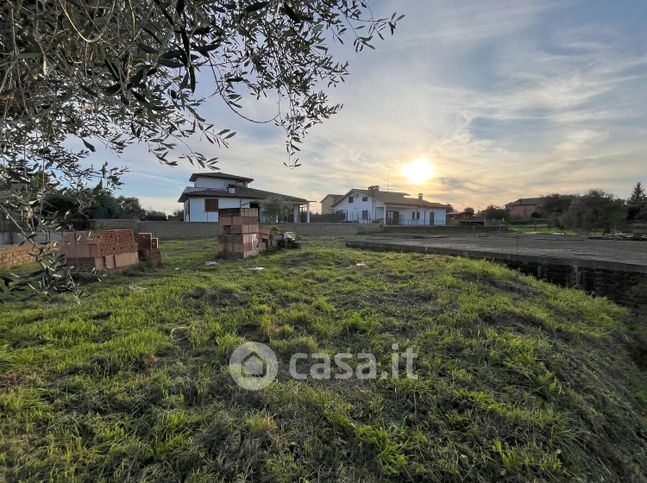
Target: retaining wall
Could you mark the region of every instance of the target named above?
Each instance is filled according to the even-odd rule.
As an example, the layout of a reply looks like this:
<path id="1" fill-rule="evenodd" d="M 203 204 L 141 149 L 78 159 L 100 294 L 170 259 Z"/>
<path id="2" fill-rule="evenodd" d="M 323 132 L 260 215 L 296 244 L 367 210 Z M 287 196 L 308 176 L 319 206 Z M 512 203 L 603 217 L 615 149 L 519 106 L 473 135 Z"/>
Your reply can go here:
<path id="1" fill-rule="evenodd" d="M 411 245 L 387 242 L 364 240 L 353 240 L 345 242 L 347 247 L 383 251 L 390 251 L 432 253 L 454 256 L 462 256 L 470 258 L 484 259 L 499 263 L 546 281 L 563 286 L 581 289 L 594 295 L 604 296 L 641 314 L 647 314 L 647 266 L 634 264 L 592 259 L 577 259 L 477 250 L 468 250 L 449 247 L 439 247 L 420 245 Z"/>
<path id="2" fill-rule="evenodd" d="M 569 265 L 546 262 L 525 262 L 508 260 L 503 263 L 510 267 L 538 278 L 561 286 L 581 289 L 592 295 L 605 296 L 619 304 L 630 308 L 641 314 L 647 314 L 647 273 L 627 271 L 613 268 L 597 268 L 593 266 L 580 266 L 576 264 Z"/>

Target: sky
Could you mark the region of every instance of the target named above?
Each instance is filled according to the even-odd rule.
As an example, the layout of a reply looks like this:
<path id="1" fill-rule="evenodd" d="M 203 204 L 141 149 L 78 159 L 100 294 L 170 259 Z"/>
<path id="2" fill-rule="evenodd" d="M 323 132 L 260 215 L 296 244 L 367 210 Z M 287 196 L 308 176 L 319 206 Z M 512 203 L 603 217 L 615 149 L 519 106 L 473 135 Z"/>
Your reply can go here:
<path id="1" fill-rule="evenodd" d="M 647 182 L 647 31 L 647 3 L 643 0 L 568 0 L 560 1 L 490 0 L 486 1 L 384 0 L 370 3 L 376 15 L 405 14 L 394 35 L 376 43 L 376 49 L 355 54 L 349 40 L 347 48 L 334 47 L 339 59 L 350 61 L 350 74 L 345 84 L 328 92 L 332 102 L 345 104 L 341 113 L 311 130 L 300 151 L 301 168 L 285 168 L 284 132 L 273 125 L 257 125 L 234 118 L 219 105 L 210 100 L 201 111 L 213 124 L 238 131 L 227 150 L 202 145 L 204 154 L 218 156 L 221 171 L 256 178 L 251 186 L 318 201 L 328 194 L 375 185 L 416 195 L 421 192 L 427 200 L 450 203 L 457 209 L 501 205 L 521 197 L 531 197 L 555 192 L 576 193 L 599 187 L 626 198 L 637 181 Z M 140 146 L 134 146 L 119 158 L 106 154 L 109 164 L 129 166 L 121 194 L 139 197 L 144 207 L 171 212 L 181 207 L 177 200 L 194 168 L 186 164 L 175 168 L 163 167 Z M 421 184 L 412 184 L 402 175 L 403 165 L 421 157 L 435 165 L 434 177 Z M 252 114 L 261 115 L 263 106 L 252 106 Z"/>

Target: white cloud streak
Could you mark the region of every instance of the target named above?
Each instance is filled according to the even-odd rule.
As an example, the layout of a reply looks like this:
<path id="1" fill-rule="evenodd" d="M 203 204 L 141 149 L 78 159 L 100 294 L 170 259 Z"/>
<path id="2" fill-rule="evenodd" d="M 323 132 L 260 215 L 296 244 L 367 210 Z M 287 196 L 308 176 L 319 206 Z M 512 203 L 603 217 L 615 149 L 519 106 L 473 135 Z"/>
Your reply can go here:
<path id="1" fill-rule="evenodd" d="M 319 200 L 326 194 L 376 184 L 413 193 L 423 190 L 426 198 L 453 203 L 456 207 L 502 204 L 514 198 L 558 191 L 582 191 L 590 187 L 603 187 L 625 196 L 635 181 L 647 179 L 642 154 L 647 151 L 646 121 L 647 75 L 647 33 L 625 32 L 627 17 L 591 19 L 589 2 L 546 2 L 495 0 L 489 2 L 405 0 L 379 4 L 385 12 L 394 10 L 407 14 L 395 37 L 377 45 L 377 50 L 351 57 L 351 75 L 346 84 L 331 92 L 332 102 L 343 102 L 346 108 L 337 116 L 313 130 L 303 147 L 301 168 L 290 170 L 282 166 L 285 156 L 282 133 L 274 127 L 241 124 L 210 102 L 204 112 L 213 121 L 232 122 L 239 131 L 228 151 L 200 145 L 206 154 L 221 156 L 221 170 L 246 175 L 252 173 L 258 187 Z M 124 158 L 133 171 L 127 178 L 129 194 L 139 196 L 161 209 L 177 198 L 192 169 L 186 166 L 173 170 L 159 167 L 142 149 L 134 149 Z M 422 187 L 408 185 L 398 172 L 401 164 L 424 155 L 437 165 L 437 177 Z M 273 110 L 271 99 L 252 111 L 257 116 Z"/>

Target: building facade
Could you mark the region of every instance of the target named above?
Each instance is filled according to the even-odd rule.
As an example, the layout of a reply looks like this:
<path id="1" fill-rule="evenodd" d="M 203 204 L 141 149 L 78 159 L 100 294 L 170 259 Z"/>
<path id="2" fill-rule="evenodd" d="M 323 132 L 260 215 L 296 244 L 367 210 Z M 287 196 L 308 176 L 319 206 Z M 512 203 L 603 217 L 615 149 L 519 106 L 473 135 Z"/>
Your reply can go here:
<path id="1" fill-rule="evenodd" d="M 343 195 L 335 194 L 328 194 L 320 201 L 321 207 L 321 214 L 331 214 L 335 213 L 333 206 Z"/>
<path id="2" fill-rule="evenodd" d="M 407 193 L 399 192 L 380 191 L 378 187 L 371 187 L 367 190 L 353 189 L 338 199 L 331 207 L 337 213 L 343 213 L 345 221 L 361 223 L 382 223 L 392 225 L 446 225 L 446 214 L 449 208 L 446 204 L 430 202 L 423 199 L 423 195 L 419 194 L 417 198 L 409 197 Z"/>
<path id="3" fill-rule="evenodd" d="M 301 213 L 305 211 L 305 221 L 309 223 L 309 203 L 306 199 L 252 188 L 248 186 L 254 181 L 253 179 L 225 173 L 215 172 L 211 173 L 195 173 L 191 175 L 190 180 L 194 186 L 187 186 L 178 200 L 184 207 L 184 222 L 210 222 L 217 223 L 219 219 L 218 213 L 219 209 L 236 208 L 259 208 L 259 218 L 262 223 L 275 223 L 283 221 L 291 221 L 297 223 L 301 221 Z"/>
<path id="4" fill-rule="evenodd" d="M 509 212 L 511 216 L 521 218 L 531 218 L 534 213 L 539 214 L 545 198 L 539 197 L 535 198 L 521 198 L 505 205 L 505 209 Z"/>

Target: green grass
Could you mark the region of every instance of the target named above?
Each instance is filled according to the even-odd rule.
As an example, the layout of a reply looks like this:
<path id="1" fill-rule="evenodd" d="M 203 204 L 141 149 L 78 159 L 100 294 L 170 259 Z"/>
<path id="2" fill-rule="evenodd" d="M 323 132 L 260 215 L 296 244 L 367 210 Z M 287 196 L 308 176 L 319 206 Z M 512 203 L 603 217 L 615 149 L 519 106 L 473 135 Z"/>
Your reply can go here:
<path id="1" fill-rule="evenodd" d="M 553 286 L 487 262 L 428 255 L 353 251 L 332 240 L 316 239 L 302 248 L 241 261 L 223 260 L 213 267 L 203 263 L 215 257 L 215 241 L 163 242 L 164 268 L 108 276 L 100 283 L 89 283 L 79 305 L 67 295 L 50 300 L 10 301 L 0 307 L 0 474 L 3 480 L 187 481 L 400 480 L 578 480 L 634 481 L 647 480 L 647 376 L 632 358 L 644 357 L 624 309 L 604 299 Z M 286 364 L 293 352 L 373 352 L 381 368 L 390 367 L 391 347 L 397 343 L 401 351 L 417 348 L 416 379 L 297 381 L 289 377 Z M 231 351 L 244 340 L 268 343 L 278 354 L 281 365 L 277 381 L 259 393 L 241 390 L 228 375 L 227 362 Z M 248 270 L 258 264 L 264 271 Z"/>
<path id="2" fill-rule="evenodd" d="M 554 227 L 550 227 L 545 223 L 536 223 L 518 224 L 514 224 L 510 223 L 507 226 L 509 232 L 525 233 L 532 234 L 546 234 L 563 233 L 567 235 L 576 235 L 577 233 L 573 230 L 562 229 Z"/>

